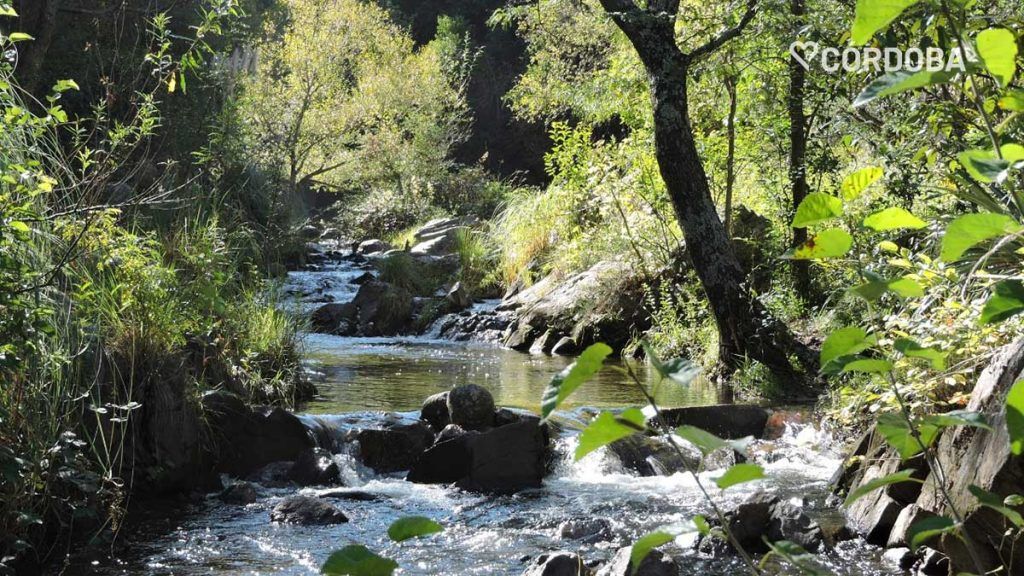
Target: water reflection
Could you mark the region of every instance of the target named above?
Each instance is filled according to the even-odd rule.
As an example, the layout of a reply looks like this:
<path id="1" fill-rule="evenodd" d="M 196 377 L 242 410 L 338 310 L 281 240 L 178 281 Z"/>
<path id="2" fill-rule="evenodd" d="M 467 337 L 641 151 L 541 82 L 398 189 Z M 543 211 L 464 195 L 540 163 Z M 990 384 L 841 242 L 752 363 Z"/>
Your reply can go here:
<path id="1" fill-rule="evenodd" d="M 315 414 L 335 414 L 365 410 L 406 411 L 418 409 L 424 398 L 459 385 L 473 383 L 489 388 L 499 405 L 538 410 L 542 393 L 550 378 L 570 364 L 571 358 L 525 354 L 484 344 L 458 343 L 442 340 L 387 338 L 346 338 L 311 333 L 306 340 L 307 354 L 316 369 L 324 374 L 325 380 L 319 383 L 322 399 L 310 404 L 305 410 Z M 608 407 L 644 404 L 643 397 L 632 382 L 615 370 L 604 369 L 564 404 L 567 409 L 578 406 Z M 663 406 L 716 404 L 716 387 L 699 377 L 689 387 L 666 381 L 657 387 L 656 400 Z M 644 363 L 630 361 L 633 369 L 652 386 L 651 376 Z"/>

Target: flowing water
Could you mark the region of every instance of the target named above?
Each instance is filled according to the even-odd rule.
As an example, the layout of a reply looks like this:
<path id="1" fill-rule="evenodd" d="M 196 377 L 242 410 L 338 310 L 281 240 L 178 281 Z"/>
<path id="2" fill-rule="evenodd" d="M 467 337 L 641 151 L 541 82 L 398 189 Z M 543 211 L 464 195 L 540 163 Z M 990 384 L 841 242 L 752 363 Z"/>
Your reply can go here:
<path id="1" fill-rule="evenodd" d="M 116 555 L 91 558 L 71 574 L 124 575 L 264 574 L 313 575 L 332 550 L 357 542 L 399 562 L 401 575 L 471 575 L 510 576 L 522 574 L 530 558 L 554 550 L 578 551 L 586 560 L 605 560 L 640 535 L 664 526 L 681 525 L 695 515 L 709 513 L 692 477 L 684 474 L 641 478 L 627 472 L 601 449 L 576 463 L 570 458 L 579 433 L 568 425 L 557 440 L 561 460 L 542 488 L 507 496 L 478 495 L 448 487 L 410 484 L 399 475 L 376 475 L 345 453 L 336 455 L 346 485 L 376 498 L 363 501 L 335 500 L 351 521 L 342 525 L 305 527 L 269 523 L 269 512 L 281 498 L 296 493 L 296 489 L 263 489 L 257 503 L 242 507 L 228 505 L 211 496 L 167 509 L 152 510 L 120 539 L 124 545 Z M 393 412 L 391 419 L 415 419 L 423 398 L 461 383 L 478 383 L 491 390 L 498 404 L 536 410 L 546 381 L 570 362 L 564 358 L 525 355 L 485 344 L 455 343 L 427 338 L 343 338 L 310 334 L 307 345 L 309 363 L 323 375 L 318 385 L 323 397 L 305 407 L 306 417 L 342 430 L 381 422 L 382 411 Z M 809 425 L 793 425 L 782 438 L 761 447 L 768 479 L 714 494 L 726 508 L 762 488 L 801 503 L 810 515 L 824 525 L 840 522 L 839 511 L 824 504 L 828 479 L 840 463 L 840 456 L 827 434 Z M 640 393 L 614 372 L 609 370 L 577 392 L 560 416 L 565 422 L 582 421 L 593 409 L 642 405 Z M 880 551 L 854 539 L 819 557 L 834 573 L 853 576 L 901 573 L 881 560 Z M 323 272 L 293 274 L 292 285 L 300 298 L 315 299 L 326 293 L 341 302 L 355 293 L 346 283 L 363 271 L 342 262 Z M 695 554 L 684 536 L 666 548 L 677 557 L 683 575 L 724 576 L 743 573 L 734 560 L 715 560 Z M 409 515 L 429 516 L 446 526 L 442 534 L 398 544 L 389 542 L 385 531 L 392 520 Z M 605 518 L 613 528 L 610 541 L 588 544 L 560 539 L 559 526 L 570 519 Z M 699 382 L 689 387 L 662 386 L 657 401 L 667 406 L 715 403 L 714 388 Z M 722 471 L 704 473 L 707 484 Z"/>

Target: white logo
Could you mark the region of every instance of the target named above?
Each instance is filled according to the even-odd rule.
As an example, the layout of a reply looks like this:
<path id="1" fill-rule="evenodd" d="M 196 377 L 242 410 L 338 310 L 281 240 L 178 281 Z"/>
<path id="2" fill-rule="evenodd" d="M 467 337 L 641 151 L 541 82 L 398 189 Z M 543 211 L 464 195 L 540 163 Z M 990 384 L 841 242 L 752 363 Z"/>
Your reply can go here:
<path id="1" fill-rule="evenodd" d="M 794 41 L 789 48 L 789 54 L 808 72 L 815 61 L 821 69 L 831 74 L 841 70 L 845 72 L 860 72 L 869 71 L 890 73 L 899 71 L 918 72 L 922 71 L 933 72 L 965 72 L 967 60 L 961 48 L 952 49 L 948 54 L 942 48 L 936 47 L 903 49 L 891 47 L 882 48 L 868 47 L 847 47 L 843 49 L 832 47 L 821 48 L 816 41 Z"/>

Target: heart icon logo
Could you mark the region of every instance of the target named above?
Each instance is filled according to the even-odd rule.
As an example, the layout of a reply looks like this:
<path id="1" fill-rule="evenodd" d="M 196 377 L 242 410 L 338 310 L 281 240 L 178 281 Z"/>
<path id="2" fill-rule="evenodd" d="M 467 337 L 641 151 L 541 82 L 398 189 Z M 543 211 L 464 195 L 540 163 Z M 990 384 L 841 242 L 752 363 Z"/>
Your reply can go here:
<path id="1" fill-rule="evenodd" d="M 806 70 L 810 70 L 809 60 L 812 60 L 819 50 L 819 43 L 812 41 L 795 41 L 790 45 L 789 50 L 790 55 Z"/>

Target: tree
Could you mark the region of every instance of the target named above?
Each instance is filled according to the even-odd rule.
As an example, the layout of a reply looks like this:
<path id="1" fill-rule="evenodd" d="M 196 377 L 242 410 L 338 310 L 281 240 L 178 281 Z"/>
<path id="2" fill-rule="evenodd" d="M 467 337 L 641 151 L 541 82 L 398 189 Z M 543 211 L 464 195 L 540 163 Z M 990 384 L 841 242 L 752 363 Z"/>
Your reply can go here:
<path id="1" fill-rule="evenodd" d="M 676 216 L 684 232 L 687 249 L 710 305 L 718 327 L 720 361 L 727 372 L 734 370 L 747 358 L 761 362 L 780 377 L 792 382 L 799 380 L 798 371 L 791 361 L 791 355 L 805 368 L 814 368 L 815 361 L 808 348 L 794 337 L 787 327 L 773 318 L 744 285 L 744 274 L 711 197 L 707 176 L 698 152 L 688 116 L 687 84 L 690 66 L 740 34 L 755 14 L 756 0 L 750 0 L 739 22 L 692 51 L 684 52 L 676 42 L 676 27 L 680 0 L 650 0 L 644 9 L 631 0 L 600 0 L 603 8 L 632 44 L 647 72 L 653 110 L 656 159 Z"/>
<path id="2" fill-rule="evenodd" d="M 464 137 L 465 117 L 461 87 L 445 78 L 441 54 L 433 44 L 417 50 L 407 33 L 393 24 L 382 8 L 355 0 L 291 0 L 289 19 L 281 34 L 271 28 L 261 49 L 258 73 L 246 79 L 238 104 L 243 132 L 247 137 L 249 151 L 261 165 L 275 171 L 279 167 L 288 192 L 294 193 L 314 185 L 327 188 L 364 188 L 387 184 L 401 191 L 412 180 L 442 174 L 447 167 L 450 148 Z"/>
<path id="3" fill-rule="evenodd" d="M 787 105 L 790 127 L 790 140 L 789 173 L 793 213 L 808 194 L 806 161 L 807 141 L 807 121 L 804 109 L 804 98 L 806 78 L 806 70 L 792 55 L 788 62 L 789 76 L 789 87 Z M 795 286 L 799 294 L 806 298 L 810 295 L 810 279 L 809 262 L 802 260 L 792 260 L 792 266 Z M 792 24 L 797 34 L 802 27 L 805 13 L 805 0 L 790 0 L 789 5 Z M 792 228 L 792 244 L 795 248 L 807 242 L 807 229 L 803 227 Z"/>

